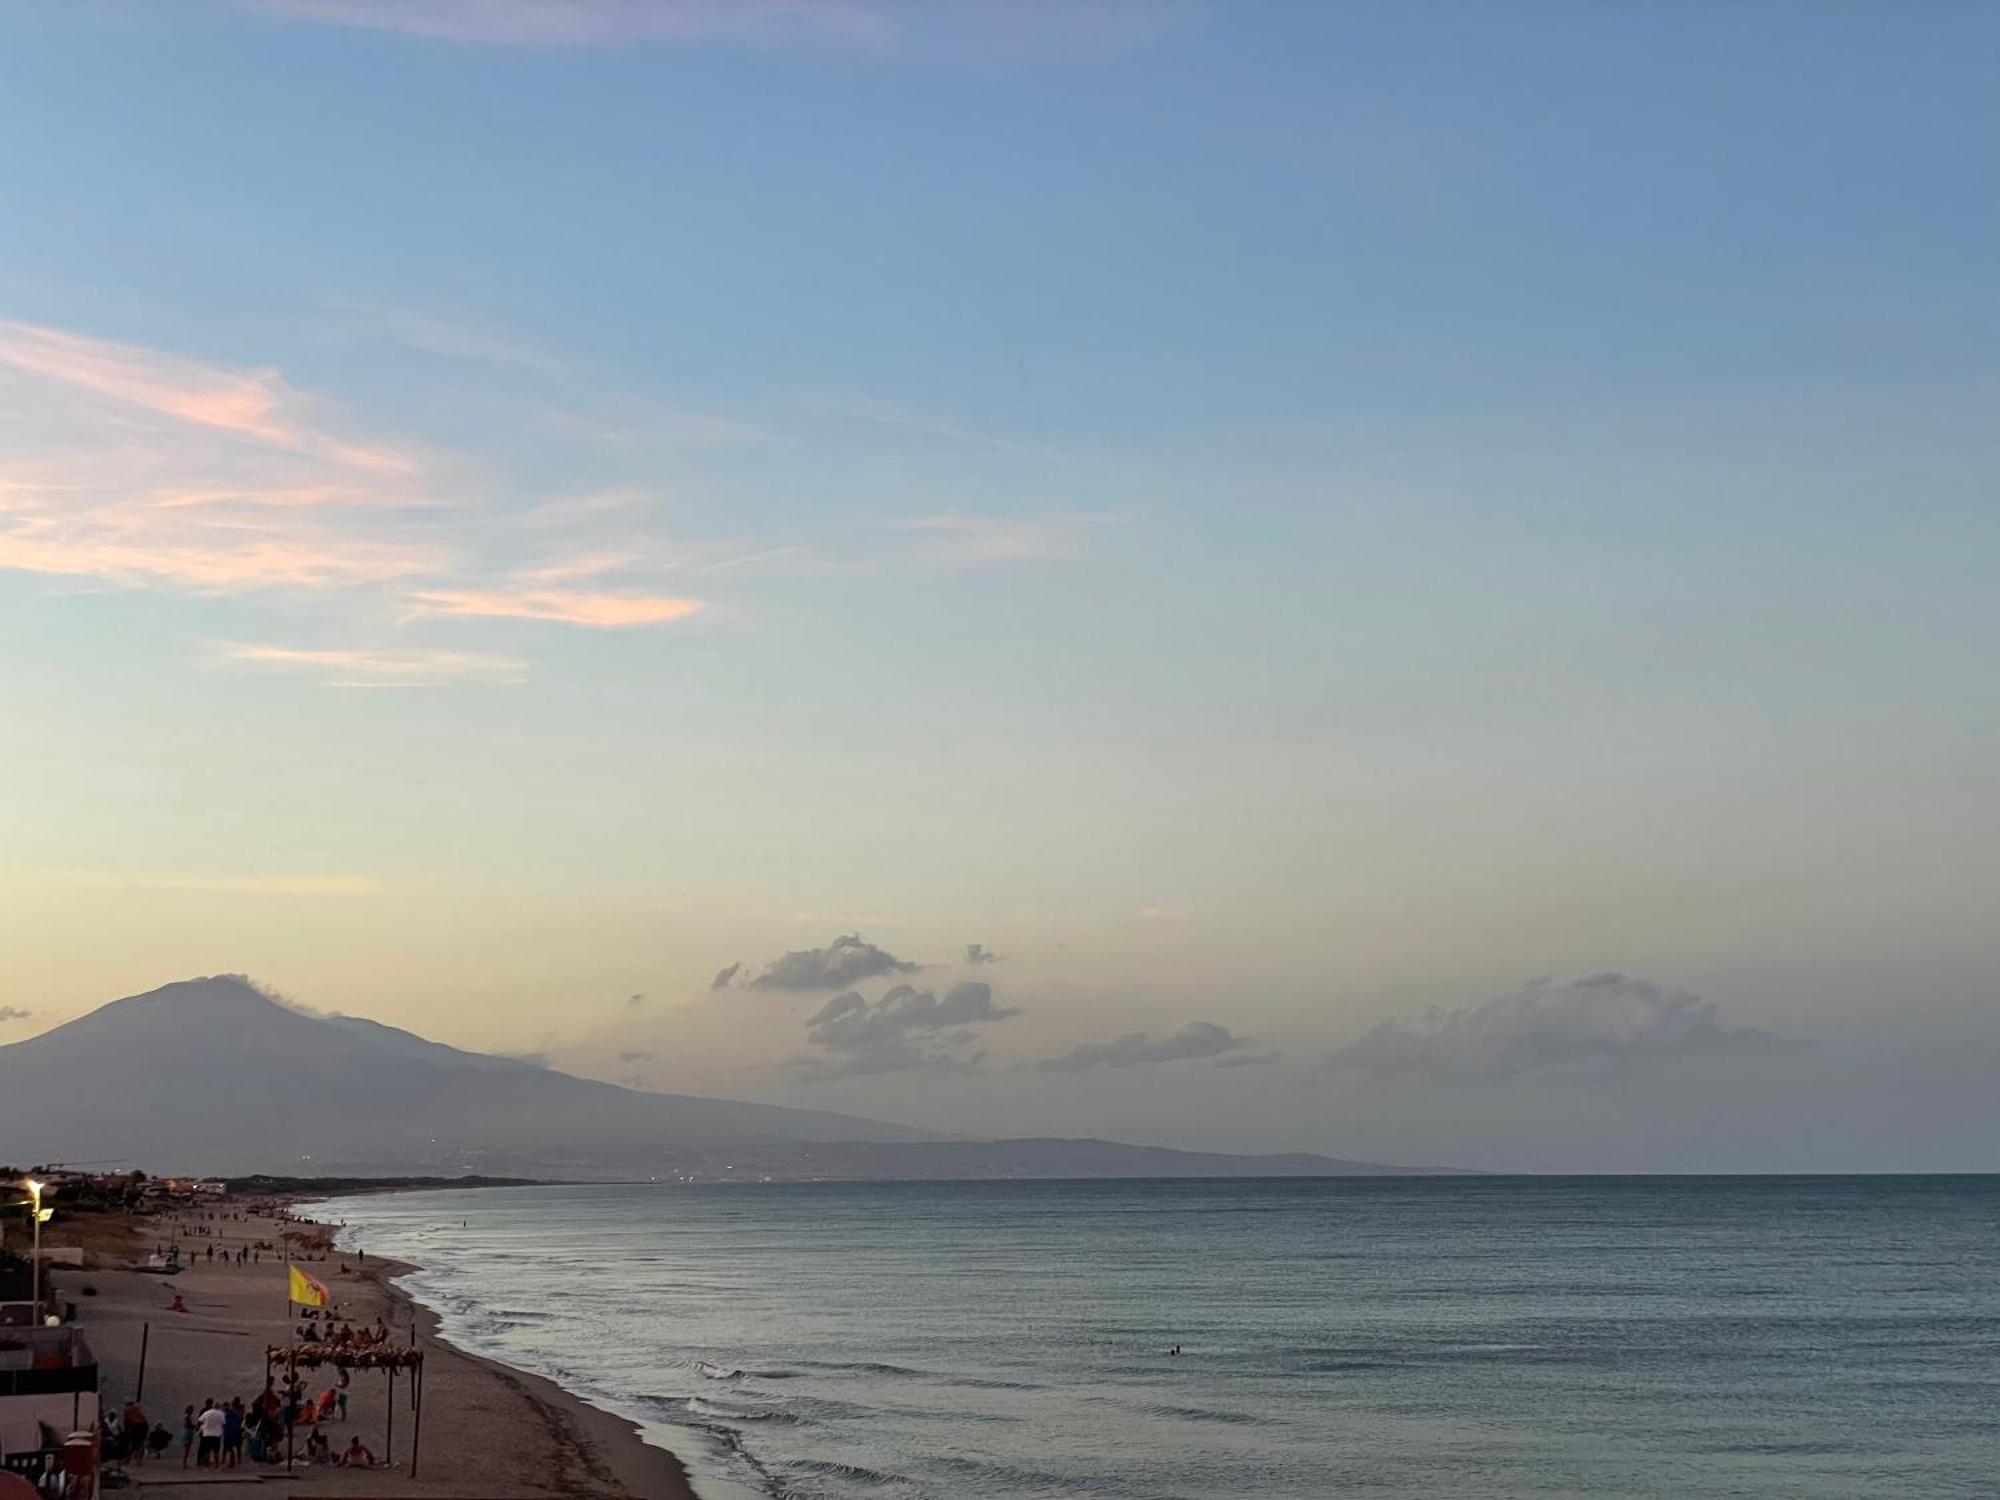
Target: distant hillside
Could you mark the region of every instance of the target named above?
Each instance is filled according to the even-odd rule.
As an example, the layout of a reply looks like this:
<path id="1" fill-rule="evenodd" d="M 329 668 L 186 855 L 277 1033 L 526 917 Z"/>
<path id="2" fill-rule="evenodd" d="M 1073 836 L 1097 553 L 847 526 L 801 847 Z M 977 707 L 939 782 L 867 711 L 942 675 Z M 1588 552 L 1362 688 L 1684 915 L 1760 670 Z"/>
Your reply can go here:
<path id="1" fill-rule="evenodd" d="M 668 1150 L 808 1141 L 917 1141 L 931 1137 L 913 1128 L 852 1116 L 620 1088 L 513 1060 L 465 1052 L 366 1020 L 314 1017 L 276 1003 L 239 977 L 185 981 L 112 1003 L 59 1028 L 0 1050 L 0 1140 L 15 1159 L 121 1160 L 148 1167 L 222 1174 L 363 1175 L 405 1174 L 603 1177 L 651 1174 Z"/>
<path id="2" fill-rule="evenodd" d="M 718 1152 L 681 1152 L 674 1166 L 684 1175 L 703 1180 L 1012 1180 L 1102 1178 L 1315 1177 L 1458 1175 L 1457 1169 L 1401 1167 L 1301 1153 L 1250 1155 L 1196 1152 L 1091 1139 L 1019 1138 L 971 1141 L 806 1143 L 747 1147 Z"/>
<path id="3" fill-rule="evenodd" d="M 53 1031 L 0 1049 L 0 1154 L 21 1161 L 119 1161 L 155 1170 L 322 1179 L 481 1175 L 578 1180 L 801 1178 L 894 1179 L 1401 1174 L 1407 1170 L 1310 1155 L 1232 1156 L 1087 1140 L 963 1141 L 864 1117 L 622 1088 L 510 1059 L 466 1052 L 367 1019 L 313 1016 L 274 1002 L 243 978 L 224 976 L 183 982 L 111 1003 Z"/>

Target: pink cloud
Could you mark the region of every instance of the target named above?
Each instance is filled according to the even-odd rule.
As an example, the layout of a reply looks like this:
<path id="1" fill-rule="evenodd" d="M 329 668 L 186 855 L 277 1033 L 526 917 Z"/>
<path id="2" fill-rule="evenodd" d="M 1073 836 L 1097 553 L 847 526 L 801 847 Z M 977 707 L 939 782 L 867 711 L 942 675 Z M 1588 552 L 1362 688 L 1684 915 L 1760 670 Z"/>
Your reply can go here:
<path id="1" fill-rule="evenodd" d="M 359 585 L 438 574 L 450 564 L 446 549 L 411 525 L 405 515 L 433 505 L 413 462 L 386 448 L 331 436 L 316 419 L 319 408 L 269 372 L 245 373 L 134 346 L 16 322 L 0 324 L 0 568 L 138 587 L 160 585 L 211 593 Z"/>
<path id="2" fill-rule="evenodd" d="M 693 615 L 701 603 L 648 590 L 644 581 L 684 562 L 665 542 L 637 532 L 614 538 L 536 535 L 538 557 L 467 564 L 515 535 L 493 511 L 439 500 L 431 472 L 389 446 L 332 434 L 348 424 L 330 404 L 303 395 L 274 372 L 233 370 L 147 349 L 20 323 L 0 323 L 0 569 L 205 594 L 366 591 L 408 604 L 405 620 L 433 617 L 534 619 L 598 629 L 654 626 Z M 513 659 L 434 651 L 307 652 L 273 647 L 235 662 L 318 674 L 354 686 L 480 677 L 495 681 L 521 673 Z"/>
<path id="3" fill-rule="evenodd" d="M 418 590 L 411 595 L 421 613 L 468 617 L 511 618 L 547 621 L 597 628 L 624 628 L 663 624 L 689 617 L 702 609 L 701 601 L 631 592 L 595 591 L 542 588 L 502 588 L 454 590 Z"/>
<path id="4" fill-rule="evenodd" d="M 270 447 L 312 455 L 349 468 L 407 475 L 416 471 L 415 462 L 388 449 L 354 445 L 318 430 L 306 417 L 304 400 L 273 371 L 235 371 L 136 346 L 96 339 L 34 324 L 0 321 L 0 362 L 23 372 L 66 383 L 90 393 Z"/>

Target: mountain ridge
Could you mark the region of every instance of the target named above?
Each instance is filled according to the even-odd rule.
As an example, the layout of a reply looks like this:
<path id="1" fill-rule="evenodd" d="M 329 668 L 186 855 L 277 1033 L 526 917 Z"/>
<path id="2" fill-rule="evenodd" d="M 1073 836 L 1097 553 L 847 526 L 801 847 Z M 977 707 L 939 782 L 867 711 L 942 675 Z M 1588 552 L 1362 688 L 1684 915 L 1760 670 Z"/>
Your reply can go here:
<path id="1" fill-rule="evenodd" d="M 1397 1175 L 1430 1172 L 1296 1153 L 1256 1157 L 1087 1140 L 976 1141 L 867 1117 L 691 1095 L 650 1092 L 564 1073 L 535 1062 L 467 1051 L 371 1019 L 314 1012 L 233 974 L 181 981 L 113 1001 L 35 1037 L 0 1048 L 0 1152 L 29 1160 L 120 1160 L 147 1167 L 228 1175 L 499 1175 L 577 1180 L 1289 1175 Z"/>

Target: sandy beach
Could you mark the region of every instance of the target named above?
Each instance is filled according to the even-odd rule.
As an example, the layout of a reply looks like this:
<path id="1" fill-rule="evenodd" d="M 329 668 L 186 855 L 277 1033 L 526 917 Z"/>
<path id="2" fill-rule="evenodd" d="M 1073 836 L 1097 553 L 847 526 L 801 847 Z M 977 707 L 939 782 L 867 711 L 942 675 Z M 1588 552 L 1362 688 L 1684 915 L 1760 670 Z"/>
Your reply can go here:
<path id="1" fill-rule="evenodd" d="M 356 1433 L 379 1461 L 372 1469 L 281 1463 L 212 1471 L 183 1464 L 179 1437 L 184 1407 L 255 1397 L 265 1384 L 265 1349 L 288 1339 L 285 1257 L 267 1247 L 256 1264 L 235 1265 L 234 1250 L 278 1239 L 279 1222 L 232 1206 L 137 1221 L 139 1253 L 178 1238 L 187 1269 L 171 1277 L 112 1267 L 125 1259 L 107 1254 L 101 1268 L 66 1274 L 63 1295 L 74 1301 L 101 1365 L 101 1397 L 108 1411 L 137 1395 L 148 1420 L 169 1426 L 176 1438 L 164 1455 L 128 1467 L 141 1495 L 196 1484 L 281 1485 L 286 1493 L 330 1493 L 364 1498 L 588 1496 L 590 1500 L 693 1500 L 685 1472 L 671 1453 L 643 1442 L 633 1424 L 590 1406 L 545 1380 L 464 1353 L 437 1337 L 435 1318 L 388 1283 L 411 1267 L 370 1257 L 365 1264 L 336 1252 L 303 1265 L 334 1294 L 341 1319 L 360 1329 L 385 1320 L 399 1344 L 414 1335 L 425 1356 L 418 1477 L 409 1474 L 416 1429 L 407 1376 L 396 1378 L 391 1448 L 388 1377 L 381 1371 L 353 1370 L 346 1419 L 327 1428 L 336 1452 Z M 314 1393 L 335 1382 L 335 1371 L 301 1372 Z M 145 1346 L 143 1390 L 139 1386 L 142 1338 Z M 169 1310 L 177 1293 L 187 1311 Z"/>

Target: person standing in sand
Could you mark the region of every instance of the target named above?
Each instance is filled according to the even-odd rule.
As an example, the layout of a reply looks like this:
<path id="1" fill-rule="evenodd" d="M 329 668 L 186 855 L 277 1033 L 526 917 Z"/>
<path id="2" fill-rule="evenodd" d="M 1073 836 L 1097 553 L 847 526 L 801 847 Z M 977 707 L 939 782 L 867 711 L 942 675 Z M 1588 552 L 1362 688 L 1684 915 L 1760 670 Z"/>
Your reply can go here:
<path id="1" fill-rule="evenodd" d="M 234 1468 L 240 1465 L 243 1436 L 243 1410 L 241 1398 L 237 1396 L 224 1410 L 224 1424 L 221 1453 L 224 1467 Z"/>
<path id="2" fill-rule="evenodd" d="M 219 1468 L 223 1437 L 226 1426 L 225 1412 L 211 1400 L 207 1403 L 197 1419 L 199 1438 L 197 1453 L 197 1467 Z"/>
<path id="3" fill-rule="evenodd" d="M 127 1402 L 123 1412 L 123 1446 L 126 1460 L 140 1462 L 144 1461 L 146 1440 L 150 1432 L 150 1424 L 143 1410 L 135 1399 Z"/>
<path id="4" fill-rule="evenodd" d="M 196 1416 L 192 1405 L 187 1405 L 184 1410 L 181 1438 L 182 1451 L 181 1466 L 186 1468 L 194 1448 L 197 1432 Z"/>

